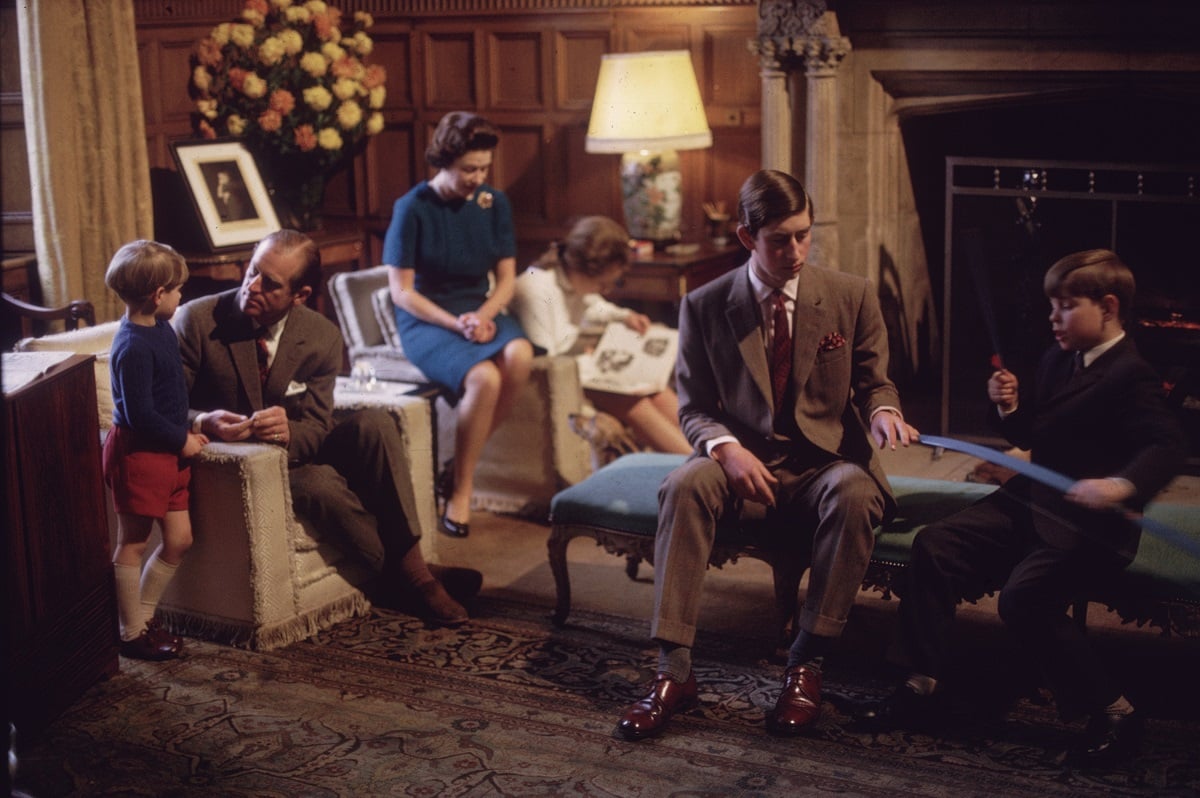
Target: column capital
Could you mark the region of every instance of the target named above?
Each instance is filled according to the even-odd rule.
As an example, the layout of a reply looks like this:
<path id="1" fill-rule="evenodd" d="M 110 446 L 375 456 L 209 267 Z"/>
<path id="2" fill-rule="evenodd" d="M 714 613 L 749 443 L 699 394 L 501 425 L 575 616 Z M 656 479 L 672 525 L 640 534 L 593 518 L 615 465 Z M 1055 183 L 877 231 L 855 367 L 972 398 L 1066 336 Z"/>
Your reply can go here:
<path id="1" fill-rule="evenodd" d="M 800 70 L 813 75 L 832 75 L 850 49 L 850 39 L 841 35 L 835 12 L 829 10 L 826 0 L 760 0 L 756 39 L 750 43 L 751 50 L 759 56 L 763 69 L 788 72 Z"/>

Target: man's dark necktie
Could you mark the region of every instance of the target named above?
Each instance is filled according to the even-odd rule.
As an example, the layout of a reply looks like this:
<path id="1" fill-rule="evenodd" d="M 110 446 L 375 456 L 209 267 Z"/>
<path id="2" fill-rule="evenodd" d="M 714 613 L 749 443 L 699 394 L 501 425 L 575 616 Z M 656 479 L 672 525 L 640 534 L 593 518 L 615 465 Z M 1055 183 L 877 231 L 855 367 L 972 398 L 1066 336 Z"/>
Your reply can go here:
<path id="1" fill-rule="evenodd" d="M 770 357 L 770 364 L 775 416 L 779 415 L 782 409 L 791 374 L 792 356 L 792 341 L 784 294 L 776 289 L 772 294 L 773 322 Z"/>
<path id="2" fill-rule="evenodd" d="M 266 339 L 267 332 L 267 328 L 261 328 L 256 335 L 256 346 L 260 383 L 265 387 L 269 372 L 269 351 Z"/>

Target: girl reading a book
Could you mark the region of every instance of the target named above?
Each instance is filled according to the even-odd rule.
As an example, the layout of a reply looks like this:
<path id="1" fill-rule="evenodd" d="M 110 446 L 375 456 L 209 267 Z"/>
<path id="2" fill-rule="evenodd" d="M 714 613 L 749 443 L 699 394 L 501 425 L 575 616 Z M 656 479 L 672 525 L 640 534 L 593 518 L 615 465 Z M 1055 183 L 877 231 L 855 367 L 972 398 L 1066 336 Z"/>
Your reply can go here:
<path id="1" fill-rule="evenodd" d="M 649 317 L 608 301 L 601 295 L 615 284 L 629 267 L 629 234 L 617 223 L 603 215 L 580 218 L 563 241 L 553 243 L 545 253 L 517 279 L 514 295 L 509 307 L 536 348 L 551 355 L 580 355 L 608 323 L 618 322 L 643 335 L 651 326 Z M 678 399 L 674 391 L 668 388 L 652 394 L 637 396 L 585 389 L 585 395 L 596 409 L 614 416 L 631 429 L 641 445 L 662 452 L 690 454 L 692 449 L 680 429 L 678 418 Z"/>

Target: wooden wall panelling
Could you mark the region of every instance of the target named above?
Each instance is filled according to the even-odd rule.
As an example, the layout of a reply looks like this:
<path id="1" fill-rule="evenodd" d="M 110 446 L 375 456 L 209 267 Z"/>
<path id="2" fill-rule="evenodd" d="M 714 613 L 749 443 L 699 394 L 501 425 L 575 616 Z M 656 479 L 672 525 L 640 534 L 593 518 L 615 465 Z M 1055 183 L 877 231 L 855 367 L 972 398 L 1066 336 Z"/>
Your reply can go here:
<path id="1" fill-rule="evenodd" d="M 487 33 L 487 40 L 484 81 L 488 88 L 484 104 L 485 113 L 494 109 L 517 110 L 540 112 L 545 110 L 548 102 L 546 61 L 541 31 L 527 30 L 494 30 Z"/>
<path id="2" fill-rule="evenodd" d="M 575 111 L 585 115 L 589 114 L 598 75 L 601 57 L 606 53 L 613 51 L 611 32 L 609 26 L 599 27 L 593 25 L 580 29 L 561 29 L 554 32 L 553 39 L 556 109 L 562 111 Z"/>
<path id="3" fill-rule="evenodd" d="M 443 112 L 478 108 L 480 95 L 476 68 L 479 48 L 476 34 L 468 26 L 457 26 L 447 29 L 421 28 L 425 95 L 424 104 L 429 109 Z"/>

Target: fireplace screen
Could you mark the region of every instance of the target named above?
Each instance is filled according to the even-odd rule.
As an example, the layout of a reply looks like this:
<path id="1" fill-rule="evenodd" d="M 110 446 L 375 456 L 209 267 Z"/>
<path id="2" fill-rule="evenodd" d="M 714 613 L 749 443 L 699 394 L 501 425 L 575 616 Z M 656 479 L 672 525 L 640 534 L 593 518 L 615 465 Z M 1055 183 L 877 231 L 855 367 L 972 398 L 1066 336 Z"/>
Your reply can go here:
<path id="1" fill-rule="evenodd" d="M 1193 462 L 1200 450 L 1200 258 L 1195 241 L 1200 228 L 1200 167 L 1100 164 L 1076 162 L 948 157 L 946 161 L 941 434 L 987 440 L 992 434 L 986 418 L 992 407 L 986 397 L 986 382 L 997 356 L 1019 376 L 1028 376 L 1044 348 L 1052 342 L 1048 320 L 1049 305 L 1042 292 L 1042 277 L 1049 266 L 1065 254 L 1091 248 L 1113 248 L 1132 269 L 1136 279 L 1135 320 L 1130 329 L 1144 356 L 1160 370 L 1171 404 L 1178 410 L 1191 438 Z"/>

